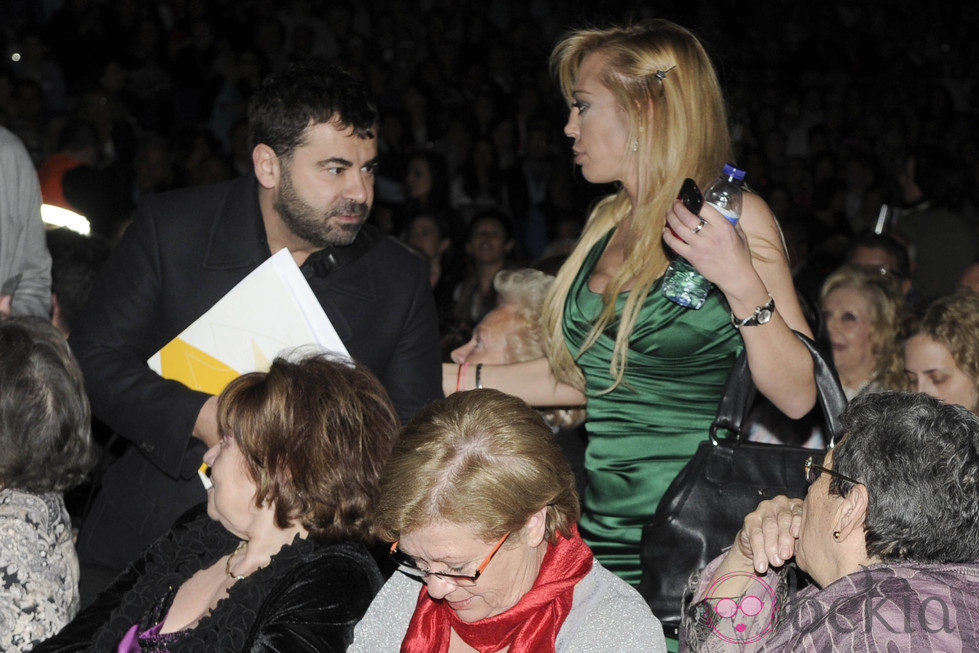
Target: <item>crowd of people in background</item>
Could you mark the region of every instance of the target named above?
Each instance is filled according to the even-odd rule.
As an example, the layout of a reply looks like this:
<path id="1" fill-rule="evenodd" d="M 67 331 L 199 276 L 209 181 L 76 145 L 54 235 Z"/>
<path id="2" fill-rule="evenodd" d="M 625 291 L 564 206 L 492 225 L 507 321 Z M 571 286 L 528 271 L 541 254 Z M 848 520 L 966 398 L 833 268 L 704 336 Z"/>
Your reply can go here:
<path id="1" fill-rule="evenodd" d="M 589 204 L 608 189 L 588 186 L 573 169 L 560 128 L 565 109 L 547 69 L 547 52 L 568 25 L 665 16 L 695 29 L 716 61 L 729 106 L 736 157 L 749 185 L 770 203 L 784 230 L 798 286 L 815 299 L 823 278 L 842 261 L 851 238 L 876 225 L 883 204 L 889 207 L 883 222 L 912 249 L 912 277 L 925 300 L 952 291 L 960 272 L 973 260 L 979 220 L 979 140 L 973 119 L 978 89 L 968 73 L 974 41 L 962 32 L 969 21 L 906 3 L 875 8 L 781 3 L 774 6 L 727 8 L 699 1 L 668 9 L 630 3 L 532 3 L 366 2 L 351 6 L 305 0 L 286 2 L 68 0 L 62 3 L 10 2 L 0 30 L 0 122 L 22 139 L 41 175 L 46 197 L 60 197 L 92 221 L 94 232 L 112 243 L 142 195 L 232 178 L 251 169 L 245 103 L 265 75 L 293 61 L 314 58 L 337 62 L 369 82 L 382 112 L 377 197 L 372 219 L 383 231 L 405 238 L 431 260 L 449 352 L 492 306 L 488 265 L 467 240 L 473 217 L 486 211 L 497 211 L 510 239 L 502 264 L 534 263 L 569 251 L 583 224 Z M 412 232 L 421 213 L 439 232 L 436 248 L 421 247 Z"/>
<path id="2" fill-rule="evenodd" d="M 349 241 L 366 248 L 380 241 L 399 266 L 368 264 L 427 293 L 426 282 L 398 271 L 428 272 L 437 321 L 445 394 L 475 388 L 474 395 L 431 405 L 414 425 L 421 438 L 431 416 L 509 400 L 482 383 L 526 400 L 556 435 L 569 468 L 542 474 L 537 485 L 580 493 L 563 516 L 542 512 L 550 503 L 533 499 L 534 523 L 523 514 L 495 516 L 477 533 L 451 531 L 447 540 L 474 552 L 482 541 L 507 541 L 500 560 L 533 560 L 544 579 L 553 571 L 548 546 L 586 566 L 559 593 L 610 591 L 660 641 L 659 626 L 611 572 L 635 585 L 638 526 L 689 455 L 674 455 L 646 489 L 646 501 L 623 512 L 632 519 L 599 524 L 594 515 L 623 497 L 602 487 L 584 461 L 619 460 L 629 437 L 670 421 L 649 411 L 662 406 L 692 443 L 706 432 L 632 376 L 647 368 L 633 362 L 644 324 L 668 311 L 642 303 L 687 229 L 697 236 L 707 221 L 677 212 L 666 192 L 643 184 L 667 178 L 630 159 L 612 174 L 572 162 L 571 141 L 587 143 L 573 85 L 600 80 L 608 43 L 548 57 L 570 28 L 664 18 L 690 29 L 702 42 L 719 82 L 714 115 L 727 118 L 731 147 L 708 143 L 662 145 L 642 129 L 656 109 L 637 110 L 628 129 L 635 160 L 670 160 L 676 175 L 696 157 L 698 176 L 727 156 L 748 174 L 742 239 L 746 255 L 727 266 L 778 298 L 777 341 L 746 329 L 731 332 L 714 384 L 719 392 L 731 358 L 746 348 L 763 397 L 748 420 L 752 439 L 821 446 L 808 376 L 788 329 L 809 332 L 831 355 L 848 399 L 866 411 L 879 391 L 920 392 L 979 412 L 979 87 L 969 66 L 979 49 L 969 30 L 979 17 L 976 6 L 952 13 L 908 2 L 871 6 L 780 2 L 724 6 L 699 0 L 669 7 L 617 0 L 604 3 L 493 0 L 482 2 L 371 0 L 353 5 L 314 0 L 10 0 L 0 9 L 0 159 L 37 169 L 38 185 L 16 189 L 87 218 L 90 234 L 47 228 L 51 291 L 32 311 L 20 310 L 15 290 L 27 288 L 22 274 L 4 269 L 13 254 L 42 261 L 3 232 L 7 212 L 0 203 L 0 315 L 45 314 L 65 338 L 79 325 L 73 346 L 92 337 L 80 315 L 105 261 L 118 254 L 92 304 L 117 302 L 132 280 L 121 262 L 150 252 L 151 231 L 137 229 L 116 249 L 137 210 L 160 192 L 228 182 L 250 198 L 257 180 L 261 207 L 247 219 L 268 229 L 272 191 L 292 190 L 292 176 L 261 178 L 250 103 L 268 78 L 298 63 L 340 64 L 376 101 L 377 133 L 353 123 L 352 144 L 376 138 L 378 164 L 370 163 L 369 227 Z M 407 637 L 424 651 L 422 617 L 443 635 L 464 628 L 456 614 L 414 605 L 419 589 L 399 576 L 381 594 L 357 632 L 359 646 Z M 88 483 L 68 496 L 67 509 L 53 499 L 28 504 L 28 494 L 55 495 L 84 479 L 72 466 L 70 482 L 25 485 L 19 508 L 44 514 L 58 534 L 52 550 L 72 549 L 48 583 L 78 586 L 78 562 L 66 535 L 94 503 Z M 186 602 L 174 589 L 201 579 L 187 574 L 160 603 L 146 604 L 116 624 L 106 617 L 119 606 L 97 606 L 63 651 L 101 632 L 107 642 L 170 635 L 164 605 Z M 449 505 L 402 514 L 387 506 L 381 530 L 395 540 L 390 553 L 411 576 L 413 560 L 443 538 L 429 533 Z M 57 357 L 76 386 L 82 373 L 54 330 L 13 320 L 3 327 L 0 342 Z M 98 419 L 78 437 L 94 489 L 125 448 Z M 227 557 L 208 556 L 204 569 L 222 592 L 239 580 L 229 566 L 241 548 L 200 512 L 172 533 L 213 529 Z M 507 384 L 543 359 L 556 392 L 566 385 L 574 402 L 536 401 Z M 364 361 L 386 388 L 403 423 L 435 392 L 434 365 L 423 392 L 404 405 L 390 388 L 415 382 L 405 368 L 385 379 L 382 362 Z M 718 290 L 704 316 L 727 326 L 730 311 L 748 315 L 754 304 L 712 278 Z M 86 606 L 85 550 L 100 547 L 83 533 L 79 543 L 83 588 L 50 609 L 53 623 Z M 599 352 L 588 348 L 618 328 L 618 290 L 641 297 L 620 337 Z M 200 233 L 186 201 L 175 213 L 156 216 L 161 232 Z M 355 616 L 346 615 L 337 641 L 350 642 L 354 625 L 381 584 L 369 560 L 370 577 Z M 563 299 L 604 295 L 602 318 L 568 315 Z M 321 249 L 342 243 L 324 240 L 298 261 L 311 284 L 324 273 Z M 604 411 L 629 384 L 638 385 L 634 419 Z M 206 407 L 184 406 L 201 451 L 223 451 L 196 431 Z M 435 586 L 470 587 L 477 575 L 438 573 Z M 86 358 L 85 349 L 74 350 L 89 382 L 92 367 L 121 380 L 127 376 Z M 655 71 L 660 84 L 686 88 L 685 72 Z M 562 637 L 591 637 L 601 613 L 577 612 L 590 629 Z M 382 608 L 398 614 L 394 631 L 373 622 Z M 592 565 L 575 523 L 580 516 L 584 539 L 609 571 Z M 159 245 L 161 259 L 184 247 L 178 235 Z M 704 395 L 698 416 L 708 424 L 717 401 Z M 0 468 L 0 492 L 24 475 Z M 271 146 L 266 162 L 291 160 L 294 142 L 285 153 Z M 801 502 L 760 508 L 798 516 Z M 515 603 L 489 601 L 486 615 L 497 616 Z M 365 352 L 378 343 L 375 334 L 357 328 Z M 274 234 L 263 231 L 257 256 L 272 248 Z M 132 458 L 153 454 L 138 442 L 124 453 Z M 0 174 L 0 193 L 13 197 L 11 177 Z M 744 568 L 753 552 L 745 539 L 737 562 Z M 656 221 L 631 221 L 654 203 Z M 370 544 L 376 534 L 366 527 L 351 539 Z M 118 395 L 91 398 L 93 413 Z M 133 588 L 119 586 L 116 598 L 126 606 Z M 195 449 L 180 466 L 191 471 L 199 458 Z M 548 638 L 560 637 L 560 620 L 548 624 Z M 209 614 L 209 607 L 190 606 L 190 618 Z M 486 448 L 487 459 L 518 455 Z M 558 287 L 561 310 L 545 302 Z M 372 467 L 370 483 L 391 484 Z M 912 405 L 896 395 L 886 395 L 899 409 Z M 974 426 L 965 411 L 947 417 Z M 632 188 L 633 167 L 647 178 Z M 525 405 L 500 405 L 517 417 Z M 689 332 L 684 315 L 669 323 Z M 574 360 L 566 341 L 583 346 Z M 692 623 L 704 637 L 713 625 Z M 864 480 L 855 462 L 846 473 Z M 182 477 L 199 494 L 195 475 Z M 88 401 L 76 411 L 88 422 Z M 159 600 L 167 576 L 149 599 Z M 633 484 L 622 495 L 641 496 Z"/>

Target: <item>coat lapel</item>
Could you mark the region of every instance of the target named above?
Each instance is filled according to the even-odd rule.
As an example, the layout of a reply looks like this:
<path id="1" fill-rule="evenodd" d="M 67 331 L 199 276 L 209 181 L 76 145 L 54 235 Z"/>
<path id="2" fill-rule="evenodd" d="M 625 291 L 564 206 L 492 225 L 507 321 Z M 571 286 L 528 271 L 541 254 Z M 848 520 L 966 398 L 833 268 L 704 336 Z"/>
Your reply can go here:
<path id="1" fill-rule="evenodd" d="M 209 233 L 203 268 L 211 270 L 224 270 L 245 267 L 255 267 L 271 255 L 265 236 L 258 200 L 257 182 L 252 174 L 237 179 L 229 185 L 221 208 L 215 215 Z"/>

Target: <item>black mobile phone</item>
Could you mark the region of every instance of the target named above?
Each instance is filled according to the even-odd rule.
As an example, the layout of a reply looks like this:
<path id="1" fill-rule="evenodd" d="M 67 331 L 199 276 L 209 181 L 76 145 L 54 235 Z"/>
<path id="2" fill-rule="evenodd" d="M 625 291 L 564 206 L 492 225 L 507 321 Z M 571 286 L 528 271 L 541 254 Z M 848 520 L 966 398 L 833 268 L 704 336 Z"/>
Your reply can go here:
<path id="1" fill-rule="evenodd" d="M 693 214 L 698 215 L 702 207 L 704 199 L 700 189 L 692 178 L 686 178 L 683 183 L 677 197 L 681 200 L 685 207 Z"/>

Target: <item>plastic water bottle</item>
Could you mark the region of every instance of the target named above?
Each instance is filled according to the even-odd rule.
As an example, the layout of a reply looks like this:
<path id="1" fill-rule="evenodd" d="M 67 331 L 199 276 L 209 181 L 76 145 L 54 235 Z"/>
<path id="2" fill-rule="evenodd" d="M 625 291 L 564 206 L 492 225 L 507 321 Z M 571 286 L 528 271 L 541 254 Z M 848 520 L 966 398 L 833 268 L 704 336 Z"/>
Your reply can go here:
<path id="1" fill-rule="evenodd" d="M 683 257 L 677 256 L 670 264 L 664 276 L 661 291 L 664 296 L 677 304 L 697 310 L 702 307 L 713 285 L 706 279 Z M 738 222 L 742 206 L 742 183 L 746 173 L 730 164 L 725 164 L 722 174 L 714 181 L 704 194 L 704 201 L 712 206 L 734 225 Z"/>

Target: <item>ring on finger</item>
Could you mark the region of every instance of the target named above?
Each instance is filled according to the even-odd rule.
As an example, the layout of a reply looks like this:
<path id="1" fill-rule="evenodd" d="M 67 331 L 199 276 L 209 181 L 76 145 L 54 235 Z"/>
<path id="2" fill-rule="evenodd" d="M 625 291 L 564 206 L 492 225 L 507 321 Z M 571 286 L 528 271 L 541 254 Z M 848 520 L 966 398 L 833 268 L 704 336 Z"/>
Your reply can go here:
<path id="1" fill-rule="evenodd" d="M 699 233 L 702 228 L 707 224 L 707 221 L 701 217 L 700 221 L 695 227 L 691 228 L 692 233 L 695 234 Z"/>

